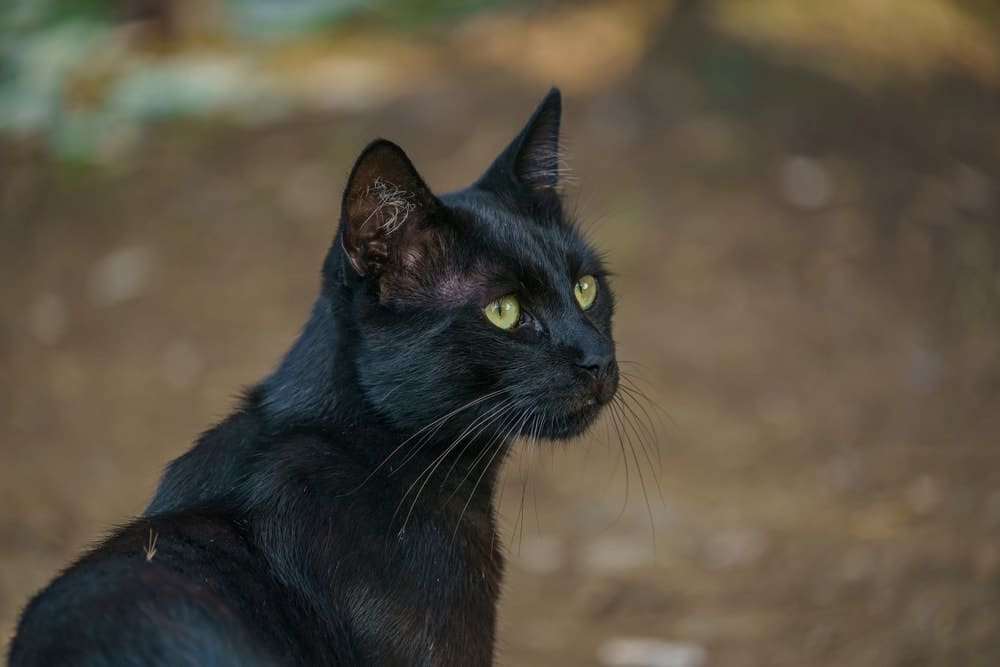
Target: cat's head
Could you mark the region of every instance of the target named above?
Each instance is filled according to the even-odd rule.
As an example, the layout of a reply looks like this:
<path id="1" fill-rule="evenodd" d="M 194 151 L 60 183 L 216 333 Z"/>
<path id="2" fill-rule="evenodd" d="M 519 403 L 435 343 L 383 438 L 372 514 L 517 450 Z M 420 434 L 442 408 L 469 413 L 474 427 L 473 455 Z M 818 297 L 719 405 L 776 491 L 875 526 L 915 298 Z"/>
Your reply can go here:
<path id="1" fill-rule="evenodd" d="M 611 330 L 613 296 L 602 261 L 565 213 L 559 193 L 559 155 L 560 93 L 553 88 L 518 135 L 479 180 L 464 190 L 439 196 L 431 192 L 400 147 L 382 139 L 363 150 L 350 175 L 344 196 L 340 229 L 326 268 L 328 288 L 345 297 L 357 339 L 355 361 L 362 390 L 371 405 L 402 429 L 417 430 L 452 412 L 449 423 L 501 436 L 525 434 L 551 438 L 569 437 L 584 431 L 617 390 L 619 376 Z"/>

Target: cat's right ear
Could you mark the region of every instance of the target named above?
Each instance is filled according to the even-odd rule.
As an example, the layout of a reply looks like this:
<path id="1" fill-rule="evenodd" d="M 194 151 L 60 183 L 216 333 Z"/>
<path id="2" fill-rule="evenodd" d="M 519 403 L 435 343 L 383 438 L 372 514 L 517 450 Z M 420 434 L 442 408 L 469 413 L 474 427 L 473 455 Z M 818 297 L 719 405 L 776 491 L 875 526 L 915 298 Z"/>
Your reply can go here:
<path id="1" fill-rule="evenodd" d="M 406 245 L 416 245 L 414 235 L 441 204 L 425 184 L 402 149 L 392 142 L 380 139 L 367 146 L 356 161 L 348 180 L 342 203 L 342 242 L 345 255 L 353 269 L 360 275 L 379 276 L 389 264 L 405 255 L 414 255 L 419 251 L 415 247 L 407 250 Z"/>
<path id="2" fill-rule="evenodd" d="M 552 88 L 543 99 L 521 131 L 497 158 L 480 179 L 479 183 L 502 191 L 513 185 L 529 192 L 544 196 L 555 193 L 559 185 L 560 167 L 560 153 L 559 142 L 561 111 L 561 94 L 558 88 Z"/>

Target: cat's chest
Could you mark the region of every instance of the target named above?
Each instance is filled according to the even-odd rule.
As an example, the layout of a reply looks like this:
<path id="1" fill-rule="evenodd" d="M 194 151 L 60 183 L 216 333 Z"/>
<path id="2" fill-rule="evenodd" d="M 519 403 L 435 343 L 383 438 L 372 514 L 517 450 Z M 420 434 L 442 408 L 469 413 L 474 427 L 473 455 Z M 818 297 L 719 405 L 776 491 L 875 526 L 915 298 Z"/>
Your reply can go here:
<path id="1" fill-rule="evenodd" d="M 488 666 L 492 664 L 496 619 L 496 606 L 502 574 L 502 560 L 489 517 L 473 512 L 464 518 L 459 531 L 447 530 L 440 516 L 412 516 L 405 530 L 389 534 L 375 522 L 359 523 L 342 514 L 329 515 L 319 524 L 299 532 L 300 547 L 291 552 L 303 557 L 284 578 L 301 590 L 313 611 L 305 615 L 315 621 L 317 636 L 328 634 L 331 628 L 346 627 L 366 665 Z"/>
<path id="2" fill-rule="evenodd" d="M 460 665 L 471 666 L 492 664 L 497 601 L 502 571 L 501 556 L 490 542 L 471 532 L 456 536 L 424 526 L 398 538 L 383 566 L 372 568 L 370 581 L 356 580 L 347 593 L 356 627 L 363 631 L 374 650 L 381 653 L 377 662 L 384 664 Z"/>
<path id="3" fill-rule="evenodd" d="M 465 586 L 461 594 L 456 594 L 456 587 L 443 576 L 426 580 L 440 585 L 440 590 L 429 591 L 424 587 L 399 586 L 394 590 L 379 590 L 367 587 L 361 581 L 346 590 L 348 615 L 364 652 L 374 664 L 386 665 L 469 666 L 486 666 L 492 664 L 495 629 L 495 597 L 488 593 L 486 586 Z"/>

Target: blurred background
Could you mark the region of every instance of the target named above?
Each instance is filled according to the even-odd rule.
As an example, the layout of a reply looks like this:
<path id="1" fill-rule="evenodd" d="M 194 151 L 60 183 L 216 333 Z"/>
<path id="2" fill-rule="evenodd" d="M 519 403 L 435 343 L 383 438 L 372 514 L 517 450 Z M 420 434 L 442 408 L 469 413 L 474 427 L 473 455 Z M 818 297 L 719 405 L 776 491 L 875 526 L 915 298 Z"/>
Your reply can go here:
<path id="1" fill-rule="evenodd" d="M 574 178 L 567 196 L 616 272 L 618 348 L 656 426 L 655 453 L 626 460 L 602 423 L 584 441 L 512 457 L 503 484 L 503 525 L 511 563 L 501 606 L 500 665 L 993 665 L 1000 645 L 1000 6 L 990 0 L 747 0 L 576 2 L 337 0 L 5 0 L 0 16 L 0 637 L 6 644 L 25 600 L 97 535 L 143 510 L 164 464 L 230 408 L 238 391 L 272 369 L 305 319 L 317 289 L 319 266 L 336 224 L 344 178 L 356 153 L 376 135 L 400 142 L 433 187 L 443 192 L 469 183 L 518 130 L 550 84 L 564 90 L 564 134 Z M 608 641 L 629 636 L 660 640 L 653 650 Z"/>

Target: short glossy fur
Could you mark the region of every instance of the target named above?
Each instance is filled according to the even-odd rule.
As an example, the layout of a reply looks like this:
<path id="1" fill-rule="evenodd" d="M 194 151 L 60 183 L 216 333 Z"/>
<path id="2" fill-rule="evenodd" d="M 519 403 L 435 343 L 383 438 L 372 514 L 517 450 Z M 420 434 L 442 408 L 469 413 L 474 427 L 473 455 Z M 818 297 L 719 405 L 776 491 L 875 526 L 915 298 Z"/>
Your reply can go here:
<path id="1" fill-rule="evenodd" d="M 493 509 L 496 473 L 516 437 L 562 439 L 582 433 L 617 390 L 618 374 L 611 337 L 612 296 L 600 261 L 565 215 L 557 189 L 560 96 L 552 90 L 520 134 L 478 181 L 467 189 L 439 197 L 432 195 L 400 148 L 382 139 L 365 148 L 347 182 L 339 230 L 323 264 L 321 293 L 300 336 L 273 374 L 248 391 L 237 409 L 170 465 L 144 515 L 114 533 L 59 576 L 27 605 L 9 653 L 11 665 L 489 665 L 493 662 L 496 608 L 503 568 Z M 509 332 L 489 324 L 481 309 L 492 300 L 512 292 L 521 300 L 523 319 Z M 597 301 L 584 312 L 573 298 L 573 282 L 585 273 L 598 277 Z"/>

